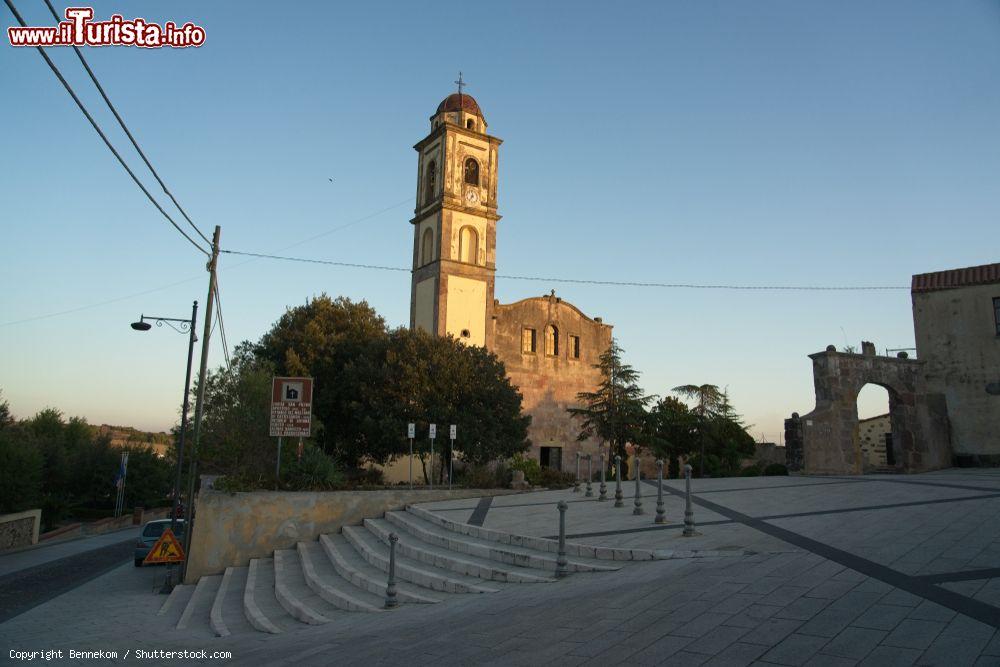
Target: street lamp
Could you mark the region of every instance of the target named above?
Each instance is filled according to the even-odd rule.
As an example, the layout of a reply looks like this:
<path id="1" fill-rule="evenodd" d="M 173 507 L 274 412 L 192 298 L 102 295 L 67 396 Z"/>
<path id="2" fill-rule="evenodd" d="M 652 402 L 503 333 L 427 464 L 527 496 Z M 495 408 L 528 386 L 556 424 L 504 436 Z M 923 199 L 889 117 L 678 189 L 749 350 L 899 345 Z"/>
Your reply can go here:
<path id="1" fill-rule="evenodd" d="M 153 327 L 147 320 L 153 321 L 157 327 L 161 327 L 165 324 L 179 333 L 189 333 L 189 345 L 182 408 L 182 417 L 177 457 L 176 470 L 170 528 L 172 533 L 176 534 L 176 528 L 181 481 L 189 400 L 191 375 L 194 343 L 198 340 L 194 330 L 197 316 L 198 301 L 193 301 L 191 319 L 156 317 L 148 317 L 141 315 L 140 320 L 131 324 L 131 328 L 137 331 L 148 331 Z M 165 594 L 171 592 L 173 588 L 173 564 L 169 563 L 167 569 L 167 575 L 163 586 L 160 592 Z M 189 497 L 189 506 L 192 501 Z"/>

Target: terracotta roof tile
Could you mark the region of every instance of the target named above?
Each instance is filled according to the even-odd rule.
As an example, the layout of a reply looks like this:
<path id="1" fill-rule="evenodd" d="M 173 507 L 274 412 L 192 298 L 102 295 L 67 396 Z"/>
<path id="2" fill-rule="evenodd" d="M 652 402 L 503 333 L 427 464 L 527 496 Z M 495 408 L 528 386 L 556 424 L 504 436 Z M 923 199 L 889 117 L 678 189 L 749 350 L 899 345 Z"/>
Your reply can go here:
<path id="1" fill-rule="evenodd" d="M 941 290 L 977 285 L 1000 283 L 1000 263 L 990 264 L 915 275 L 912 276 L 911 293 Z"/>

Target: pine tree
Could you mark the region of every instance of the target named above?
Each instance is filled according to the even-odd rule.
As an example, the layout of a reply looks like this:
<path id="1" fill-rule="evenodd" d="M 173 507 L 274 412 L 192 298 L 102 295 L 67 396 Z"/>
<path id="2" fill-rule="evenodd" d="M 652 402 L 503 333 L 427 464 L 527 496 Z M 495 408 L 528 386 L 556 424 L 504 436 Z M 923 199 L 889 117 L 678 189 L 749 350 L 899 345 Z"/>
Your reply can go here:
<path id="1" fill-rule="evenodd" d="M 585 407 L 569 408 L 568 412 L 581 420 L 581 429 L 577 439 L 582 441 L 595 436 L 609 444 L 612 460 L 615 454 L 626 460 L 625 443 L 639 444 L 643 442 L 643 427 L 645 419 L 645 407 L 653 397 L 645 395 L 638 383 L 639 373 L 632 366 L 622 362 L 623 349 L 613 339 L 611 345 L 599 358 L 599 363 L 593 366 L 601 371 L 602 381 L 595 392 L 580 392 L 576 397 Z"/>

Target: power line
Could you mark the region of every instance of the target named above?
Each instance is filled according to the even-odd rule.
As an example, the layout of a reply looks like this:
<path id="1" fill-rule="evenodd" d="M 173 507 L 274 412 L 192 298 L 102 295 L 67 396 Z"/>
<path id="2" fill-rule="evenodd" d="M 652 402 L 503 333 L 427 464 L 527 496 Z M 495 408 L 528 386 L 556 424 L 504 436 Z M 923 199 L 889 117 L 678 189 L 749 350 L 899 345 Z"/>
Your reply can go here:
<path id="1" fill-rule="evenodd" d="M 231 370 L 231 362 L 228 341 L 226 334 L 222 312 L 218 281 L 216 276 L 215 281 L 215 300 L 217 311 L 216 317 L 220 332 L 220 337 L 222 344 L 227 369 Z"/>
<path id="2" fill-rule="evenodd" d="M 190 225 L 205 242 L 211 244 L 210 240 L 195 224 L 187 214 L 156 171 L 130 131 L 82 54 L 78 46 L 73 45 L 72 47 L 84 68 L 131 143 L 163 190 Z M 49 0 L 44 0 L 57 24 L 61 19 Z"/>
<path id="3" fill-rule="evenodd" d="M 42 57 L 106 145 L 135 183 L 157 209 L 184 238 L 205 255 L 210 255 L 210 253 L 193 240 L 162 207 L 152 196 L 114 147 L 56 66 L 48 56 L 42 47 L 36 47 Z M 27 27 L 26 23 L 14 5 L 11 0 L 4 0 L 21 26 Z"/>
<path id="4" fill-rule="evenodd" d="M 501 279 L 578 284 L 609 286 L 684 289 L 745 290 L 754 291 L 873 291 L 908 290 L 910 286 L 857 286 L 767 285 L 713 284 L 622 281 L 515 275 L 496 274 L 495 277 Z M 232 250 L 221 250 L 222 253 L 284 261 L 398 272 L 412 272 L 407 268 L 294 257 L 272 254 L 256 253 Z"/>

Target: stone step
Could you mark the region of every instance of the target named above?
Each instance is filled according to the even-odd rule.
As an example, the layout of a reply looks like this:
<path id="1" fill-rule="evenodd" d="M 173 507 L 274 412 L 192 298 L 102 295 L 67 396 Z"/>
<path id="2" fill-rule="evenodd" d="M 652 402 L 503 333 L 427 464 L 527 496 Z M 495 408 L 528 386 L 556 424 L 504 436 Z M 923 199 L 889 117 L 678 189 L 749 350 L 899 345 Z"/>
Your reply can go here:
<path id="1" fill-rule="evenodd" d="M 424 520 L 454 532 L 487 541 L 509 545 L 525 547 L 539 551 L 554 553 L 558 553 L 558 541 L 539 537 L 518 535 L 458 522 L 439 515 L 425 508 L 415 505 L 408 505 L 406 511 Z M 566 555 L 601 560 L 628 561 L 633 560 L 652 560 L 656 557 L 653 550 L 602 547 L 566 542 Z"/>
<path id="2" fill-rule="evenodd" d="M 410 582 L 422 587 L 450 593 L 495 593 L 500 589 L 481 585 L 477 579 L 427 566 L 421 562 L 402 557 L 397 551 L 396 566 L 396 579 Z M 369 564 L 384 572 L 388 572 L 389 564 L 388 547 L 365 528 L 354 526 L 344 526 L 341 531 L 346 539 Z"/>
<path id="3" fill-rule="evenodd" d="M 335 607 L 346 611 L 367 612 L 383 612 L 383 600 L 352 583 L 338 574 L 323 548 L 318 542 L 298 542 L 297 549 L 306 584 L 321 598 Z"/>
<path id="4" fill-rule="evenodd" d="M 390 511 L 385 514 L 386 520 L 423 541 L 454 551 L 513 565 L 551 571 L 557 568 L 557 555 L 538 551 L 525 547 L 505 545 L 453 532 L 418 517 L 414 513 Z M 568 570 L 580 572 L 617 571 L 621 566 L 605 565 L 594 562 L 589 563 L 576 557 L 568 559 Z"/>
<path id="5" fill-rule="evenodd" d="M 513 565 L 503 565 L 485 558 L 463 554 L 457 554 L 447 549 L 420 540 L 404 532 L 399 538 L 397 545 L 397 554 L 440 568 L 467 575 L 489 580 L 512 583 L 547 583 L 556 581 L 547 572 Z M 384 543 L 388 545 L 392 525 L 384 519 L 364 519 L 364 526 Z"/>
<path id="6" fill-rule="evenodd" d="M 278 634 L 297 625 L 295 621 L 281 606 L 276 600 L 273 559 L 269 558 L 250 559 L 244 591 L 243 606 L 246 619 L 257 631 L 273 634 Z"/>
<path id="7" fill-rule="evenodd" d="M 311 625 L 319 625 L 328 623 L 342 613 L 317 595 L 307 584 L 297 549 L 281 549 L 274 551 L 275 595 L 279 603 L 289 614 L 301 622 Z"/>
<path id="8" fill-rule="evenodd" d="M 208 623 L 211 608 L 222 579 L 221 575 L 201 576 L 195 587 L 194 592 L 188 601 L 176 625 L 177 630 L 186 630 L 190 636 L 200 636 L 209 637 L 213 636 Z"/>
<path id="9" fill-rule="evenodd" d="M 176 584 L 168 596 L 157 613 L 170 627 L 175 627 L 194 593 L 196 586 L 192 585 Z"/>
<path id="10" fill-rule="evenodd" d="M 244 613 L 242 600 L 246 583 L 248 567 L 229 567 L 222 576 L 222 580 L 217 591 L 210 613 L 210 626 L 217 637 L 224 637 L 234 634 L 244 634 L 255 631 L 248 621 Z"/>
<path id="11" fill-rule="evenodd" d="M 340 576 L 374 596 L 384 599 L 387 582 L 386 573 L 368 563 L 351 545 L 342 534 L 325 534 L 320 536 L 319 543 L 324 550 L 333 567 Z M 397 597 L 400 602 L 415 603 L 437 603 L 448 593 L 429 590 L 397 580 Z"/>

